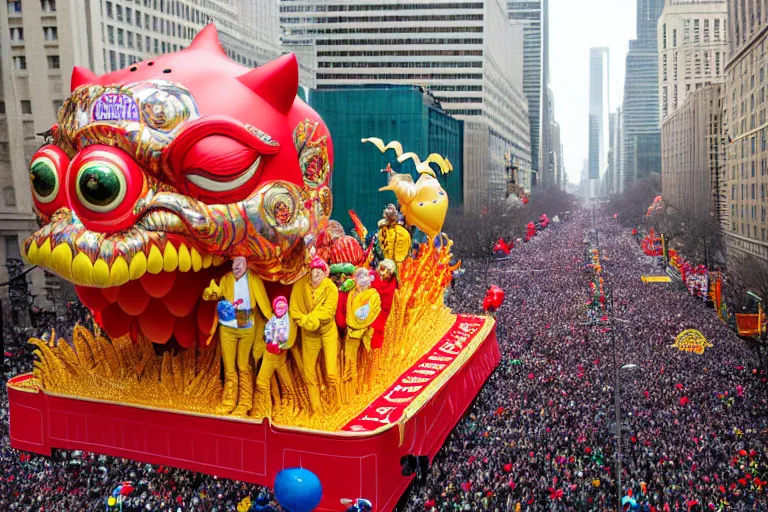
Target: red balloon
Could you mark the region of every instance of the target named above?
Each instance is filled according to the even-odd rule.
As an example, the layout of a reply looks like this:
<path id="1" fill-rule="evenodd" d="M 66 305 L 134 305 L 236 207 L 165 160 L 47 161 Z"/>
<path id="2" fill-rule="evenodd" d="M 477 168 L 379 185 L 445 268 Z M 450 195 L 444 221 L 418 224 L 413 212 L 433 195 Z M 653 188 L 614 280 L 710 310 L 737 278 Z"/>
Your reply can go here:
<path id="1" fill-rule="evenodd" d="M 180 318 L 176 320 L 173 332 L 173 336 L 181 347 L 188 348 L 194 344 L 197 340 L 198 331 L 193 316 L 191 315 L 184 318 Z"/>
<path id="2" fill-rule="evenodd" d="M 513 467 L 511 463 L 506 463 L 503 468 L 506 473 L 510 473 Z"/>
<path id="3" fill-rule="evenodd" d="M 83 304 L 92 311 L 102 311 L 110 305 L 110 301 L 107 300 L 98 288 L 85 287 L 81 286 L 75 286 L 76 293 Z"/>
<path id="4" fill-rule="evenodd" d="M 157 274 L 152 274 L 148 272 L 141 277 L 140 281 L 143 287 L 149 296 L 156 298 L 162 298 L 172 290 L 177 274 L 176 272 L 161 272 Z"/>
<path id="5" fill-rule="evenodd" d="M 117 338 L 130 333 L 131 325 L 133 321 L 133 318 L 123 312 L 119 304 L 113 304 L 100 313 L 104 329 L 111 338 Z"/>
<path id="6" fill-rule="evenodd" d="M 164 344 L 169 340 L 173 333 L 176 319 L 164 306 L 162 302 L 158 299 L 152 299 L 148 308 L 139 316 L 138 320 L 141 331 L 147 338 L 154 343 Z"/>
<path id="7" fill-rule="evenodd" d="M 143 312 L 149 303 L 151 297 L 146 293 L 139 281 L 129 281 L 121 286 L 117 302 L 126 313 L 131 316 L 137 316 Z"/>

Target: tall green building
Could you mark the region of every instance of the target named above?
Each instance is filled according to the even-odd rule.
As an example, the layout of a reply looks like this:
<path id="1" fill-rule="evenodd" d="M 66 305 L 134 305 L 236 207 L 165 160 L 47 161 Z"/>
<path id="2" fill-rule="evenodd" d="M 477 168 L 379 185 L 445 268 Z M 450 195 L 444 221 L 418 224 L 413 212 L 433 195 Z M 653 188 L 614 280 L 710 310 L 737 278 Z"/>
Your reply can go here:
<path id="1" fill-rule="evenodd" d="M 342 223 L 347 230 L 353 226 L 347 211 L 354 210 L 368 229 L 374 231 L 383 209 L 389 203 L 397 203 L 393 192 L 378 192 L 379 188 L 387 185 L 387 175 L 381 171 L 390 163 L 394 171 L 401 173 L 410 172 L 416 181 L 419 177 L 412 160 L 399 164 L 395 154 L 392 150 L 383 155 L 372 143 L 361 144 L 361 138 L 378 137 L 386 143 L 395 140 L 401 142 L 404 152 L 415 152 L 422 160 L 432 153 L 437 153 L 449 159 L 455 170 L 443 176 L 435 166 L 438 178 L 448 194 L 451 208 L 461 207 L 463 203 L 463 175 L 462 171 L 464 131 L 463 122 L 446 114 L 435 99 L 418 86 L 400 85 L 362 85 L 309 91 L 309 104 L 323 119 L 330 130 L 334 149 L 334 163 L 332 179 L 333 203 L 332 218 Z"/>

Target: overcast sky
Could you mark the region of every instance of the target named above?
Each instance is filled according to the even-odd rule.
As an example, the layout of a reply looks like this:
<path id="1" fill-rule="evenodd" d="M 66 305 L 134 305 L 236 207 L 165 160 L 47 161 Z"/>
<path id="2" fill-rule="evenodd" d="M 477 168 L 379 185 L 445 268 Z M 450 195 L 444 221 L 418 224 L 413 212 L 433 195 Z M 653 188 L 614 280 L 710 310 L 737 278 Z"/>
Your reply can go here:
<path id="1" fill-rule="evenodd" d="M 610 50 L 610 107 L 613 112 L 622 102 L 625 60 L 629 40 L 635 37 L 636 0 L 549 0 L 550 12 L 550 83 L 555 99 L 555 116 L 561 127 L 561 139 L 564 146 L 565 166 L 569 181 L 578 184 L 583 163 L 588 155 L 589 51 L 591 47 L 607 46 Z"/>

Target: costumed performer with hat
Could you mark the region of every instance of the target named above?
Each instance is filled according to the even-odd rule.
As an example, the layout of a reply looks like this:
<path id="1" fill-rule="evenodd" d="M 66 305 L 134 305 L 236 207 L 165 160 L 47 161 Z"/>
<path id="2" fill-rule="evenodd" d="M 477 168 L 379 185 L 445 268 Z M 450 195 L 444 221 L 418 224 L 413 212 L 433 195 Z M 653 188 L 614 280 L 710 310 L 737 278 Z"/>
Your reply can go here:
<path id="1" fill-rule="evenodd" d="M 290 299 L 290 315 L 301 330 L 302 339 L 301 346 L 302 360 L 313 413 L 319 412 L 321 408 L 320 391 L 317 373 L 317 361 L 321 350 L 323 350 L 327 382 L 330 388 L 334 389 L 338 400 L 338 362 L 339 338 L 335 320 L 335 314 L 338 302 L 339 291 L 334 283 L 328 278 L 329 272 L 328 264 L 316 255 L 309 264 L 310 271 L 308 275 L 296 282 L 293 286 Z"/>
<path id="2" fill-rule="evenodd" d="M 207 301 L 219 301 L 209 344 L 218 326 L 224 370 L 224 384 L 221 403 L 216 409 L 217 414 L 246 415 L 252 406 L 253 392 L 253 372 L 250 362 L 252 349 L 256 365 L 264 352 L 263 330 L 267 318 L 271 317 L 272 313 L 265 287 L 261 279 L 248 270 L 246 257 L 239 256 L 233 259 L 232 271 L 224 275 L 218 284 L 213 279 L 203 293 L 203 299 Z"/>

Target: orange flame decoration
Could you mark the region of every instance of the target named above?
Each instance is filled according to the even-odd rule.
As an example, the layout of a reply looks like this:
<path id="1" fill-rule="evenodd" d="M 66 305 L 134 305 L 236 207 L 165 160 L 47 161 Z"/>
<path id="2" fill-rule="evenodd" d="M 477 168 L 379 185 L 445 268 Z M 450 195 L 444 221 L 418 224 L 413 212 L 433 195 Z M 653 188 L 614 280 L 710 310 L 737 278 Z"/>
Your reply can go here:
<path id="1" fill-rule="evenodd" d="M 460 260 L 454 265 L 450 265 L 452 241 L 437 249 L 433 244 L 427 243 L 420 245 L 416 258 L 405 260 L 402 264 L 399 273 L 401 284 L 396 294 L 396 300 L 407 297 L 406 310 L 415 312 L 422 308 L 440 302 L 445 289 L 449 286 L 453 276 L 453 272 L 461 266 Z M 412 321 L 414 315 L 408 315 L 407 324 Z"/>

